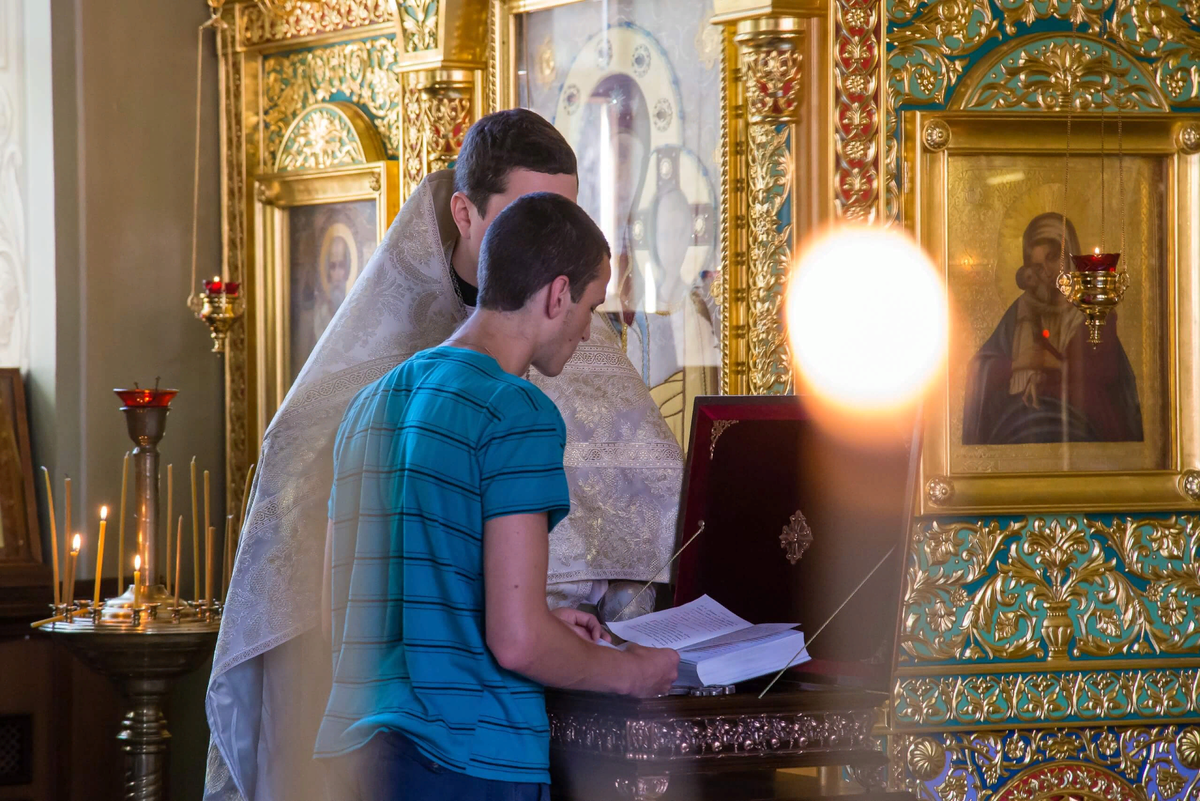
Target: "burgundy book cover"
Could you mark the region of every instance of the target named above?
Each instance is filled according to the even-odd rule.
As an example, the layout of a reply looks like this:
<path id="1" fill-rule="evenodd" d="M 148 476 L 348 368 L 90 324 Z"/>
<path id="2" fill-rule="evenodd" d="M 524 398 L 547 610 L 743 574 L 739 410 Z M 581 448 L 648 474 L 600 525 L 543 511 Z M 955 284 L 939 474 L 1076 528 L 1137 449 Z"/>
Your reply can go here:
<path id="1" fill-rule="evenodd" d="M 696 398 L 677 538 L 680 546 L 704 524 L 704 530 L 680 556 L 676 573 L 674 602 L 676 606 L 707 594 L 751 623 L 798 622 L 809 640 L 824 622 L 831 620 L 809 651 L 813 661 L 795 669 L 796 678 L 808 677 L 886 690 L 891 672 L 902 582 L 903 557 L 912 514 L 919 459 L 919 432 L 911 418 L 896 425 L 894 438 L 885 434 L 868 445 L 837 438 L 824 430 L 807 414 L 802 396 L 717 396 Z M 856 593 L 855 588 L 891 549 L 891 555 Z M 852 599 L 833 617 L 836 608 L 852 594 Z"/>

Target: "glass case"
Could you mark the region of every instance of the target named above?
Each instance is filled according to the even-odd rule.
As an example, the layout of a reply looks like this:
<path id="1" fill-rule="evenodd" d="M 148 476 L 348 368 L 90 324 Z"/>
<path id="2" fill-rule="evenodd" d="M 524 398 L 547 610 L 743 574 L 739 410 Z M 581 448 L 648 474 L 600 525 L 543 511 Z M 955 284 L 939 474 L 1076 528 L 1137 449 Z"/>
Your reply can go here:
<path id="1" fill-rule="evenodd" d="M 718 267 L 720 130 L 720 28 L 710 24 L 712 3 L 693 0 L 586 0 L 516 15 L 515 61 L 518 103 L 545 116 L 563 133 L 578 155 L 580 204 L 604 231 L 612 250 L 612 277 L 602 312 L 618 334 L 677 437 L 682 441 L 694 395 L 719 393 L 720 326 L 711 288 Z"/>

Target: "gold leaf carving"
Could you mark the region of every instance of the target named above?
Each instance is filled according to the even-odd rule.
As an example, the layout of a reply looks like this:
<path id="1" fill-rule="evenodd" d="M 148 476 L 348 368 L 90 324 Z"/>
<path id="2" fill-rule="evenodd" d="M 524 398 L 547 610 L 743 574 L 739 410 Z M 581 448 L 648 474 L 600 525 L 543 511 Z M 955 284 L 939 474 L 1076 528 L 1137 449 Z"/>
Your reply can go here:
<path id="1" fill-rule="evenodd" d="M 1015 23 L 1020 22 L 1028 26 L 1039 20 L 1053 18 L 1068 20 L 1075 26 L 1086 26 L 1089 30 L 1098 31 L 1102 28 L 1104 15 L 1113 4 L 1113 0 L 1052 0 L 1044 4 L 1030 0 L 996 0 L 997 5 L 1003 13 L 1005 30 L 1009 36 L 1016 34 Z"/>
<path id="2" fill-rule="evenodd" d="M 322 168 L 365 163 L 366 159 L 356 131 L 344 115 L 328 107 L 318 106 L 304 113 L 291 127 L 281 148 L 277 169 L 283 171 L 310 168 Z"/>
<path id="3" fill-rule="evenodd" d="M 791 195 L 793 161 L 788 126 L 760 124 L 751 126 L 749 134 L 749 220 L 750 234 L 749 275 L 749 304 L 751 327 L 749 334 L 749 381 L 751 394 L 786 394 L 792 390 L 789 350 L 784 333 L 782 320 L 788 271 L 791 260 L 792 222 L 780 220 L 780 211 Z"/>
<path id="4" fill-rule="evenodd" d="M 919 779 L 924 781 L 935 778 L 944 768 L 946 755 L 945 750 L 941 743 L 934 739 L 927 737 L 916 739 L 908 748 L 908 763 L 910 771 Z"/>
<path id="5" fill-rule="evenodd" d="M 451 94 L 439 92 L 428 97 L 424 117 L 425 145 L 427 152 L 426 169 L 430 172 L 448 168 L 457 156 L 467 130 L 471 123 L 471 97 L 467 94 Z"/>
<path id="6" fill-rule="evenodd" d="M 411 53 L 436 49 L 438 45 L 438 24 L 439 0 L 402 0 L 399 9 L 399 18 L 404 36 L 404 52 Z"/>
<path id="7" fill-rule="evenodd" d="M 1082 671 L 1062 673 L 997 673 L 930 677 L 899 677 L 894 684 L 893 702 L 897 724 L 908 726 L 1023 724 L 1064 722 L 1074 718 L 1089 721 L 1117 721 L 1153 717 L 1176 717 L 1200 714 L 1200 701 L 1196 694 L 1200 668 L 1164 668 L 1156 669 Z"/>
<path id="8" fill-rule="evenodd" d="M 470 76 L 460 75 L 424 84 L 419 83 L 416 75 L 410 74 L 404 77 L 403 94 L 404 136 L 402 166 L 406 194 L 412 192 L 428 173 L 449 167 L 457 156 L 468 128 L 473 120 L 472 85 Z"/>
<path id="9" fill-rule="evenodd" d="M 329 100 L 336 94 L 344 95 L 371 114 L 384 140 L 389 156 L 395 157 L 400 151 L 400 77 L 395 44 L 391 38 L 380 37 L 312 50 L 264 58 L 263 86 L 266 162 L 274 163 L 285 132 L 295 118 L 311 105 Z"/>
<path id="10" fill-rule="evenodd" d="M 1080 37 L 1073 40 L 1049 40 L 1023 48 L 1012 58 L 1005 58 L 988 76 L 962 103 L 962 107 L 970 109 L 1019 109 L 1062 110 L 1070 101 L 1076 110 L 1090 110 L 1094 108 L 1115 108 L 1125 110 L 1167 110 L 1166 104 L 1150 79 L 1141 76 L 1136 64 L 1098 41 Z"/>
<path id="11" fill-rule="evenodd" d="M 1110 523 L 1089 519 L 1014 521 L 1003 528 L 995 521 L 980 524 L 931 522 L 920 525 L 913 537 L 906 576 L 902 648 L 914 660 L 1022 659 L 1031 656 L 1053 660 L 1090 656 L 1191 653 L 1200 643 L 1200 631 L 1193 608 L 1200 595 L 1200 524 L 1195 516 L 1155 518 L 1116 518 Z"/>
<path id="12" fill-rule="evenodd" d="M 938 151 L 947 147 L 950 141 L 951 133 L 950 129 L 945 121 L 938 119 L 928 121 L 923 132 L 923 139 L 926 149 L 933 151 Z"/>
<path id="13" fill-rule="evenodd" d="M 929 479 L 926 483 L 926 496 L 930 503 L 936 506 L 941 506 L 946 504 L 954 497 L 954 484 L 946 477 L 936 476 Z M 947 132 L 947 142 L 948 140 L 948 130 Z"/>
<path id="14" fill-rule="evenodd" d="M 922 798 L 961 801 L 969 796 L 980 801 L 1051 801 L 1055 799 L 1103 799 L 1117 801 L 1178 798 L 1195 778 L 1171 747 L 1191 729 L 1178 725 L 1152 726 L 965 730 L 921 736 L 903 735 L 893 738 L 890 747 L 893 772 L 897 763 L 907 770 L 895 779 L 895 790 L 904 787 Z M 928 779 L 914 769 L 909 756 L 917 743 L 928 739 L 942 748 L 947 756 L 945 767 Z M 933 751 L 933 744 L 922 743 L 922 748 Z"/>
<path id="15" fill-rule="evenodd" d="M 794 32 L 769 32 L 738 37 L 748 110 L 748 202 L 749 232 L 748 308 L 749 394 L 784 394 L 792 390 L 789 350 L 783 327 L 783 311 L 787 277 L 791 261 L 793 229 L 791 218 L 781 215 L 792 194 L 793 126 L 799 113 L 801 93 L 801 69 L 800 36 Z"/>
<path id="16" fill-rule="evenodd" d="M 331 32 L 393 20 L 395 13 L 395 0 L 276 0 L 266 12 L 259 3 L 244 5 L 241 15 L 241 42 L 246 45 L 254 45 Z"/>
<path id="17" fill-rule="evenodd" d="M 834 139 L 837 158 L 834 186 L 834 197 L 840 215 L 848 219 L 869 220 L 874 216 L 880 170 L 877 137 L 880 115 L 878 69 L 881 45 L 878 39 L 880 4 L 853 0 L 838 0 L 834 10 L 838 43 L 834 53 L 835 87 Z"/>
<path id="18" fill-rule="evenodd" d="M 1200 126 L 1191 125 L 1182 128 L 1179 135 L 1180 147 L 1184 153 L 1189 154 L 1200 152 Z M 1181 476 L 1180 485 L 1184 493 L 1193 501 L 1200 502 L 1200 471 L 1194 470 L 1186 470 Z"/>
<path id="19" fill-rule="evenodd" d="M 800 83 L 802 55 L 794 49 L 768 47 L 748 49 L 743 60 L 750 120 L 754 122 L 787 121 L 796 118 L 801 97 Z"/>
<path id="20" fill-rule="evenodd" d="M 971 54 L 994 36 L 999 36 L 998 21 L 994 19 L 989 0 L 934 0 L 914 16 L 916 2 L 902 3 L 892 11 L 893 21 L 904 22 L 888 32 L 890 76 L 889 89 L 897 94 L 894 103 L 944 103 L 950 90 L 961 76 L 964 65 L 960 58 Z"/>
<path id="21" fill-rule="evenodd" d="M 1200 769 L 1200 729 L 1188 728 L 1179 734 L 1176 740 L 1176 753 L 1182 765 L 1193 770 Z"/>

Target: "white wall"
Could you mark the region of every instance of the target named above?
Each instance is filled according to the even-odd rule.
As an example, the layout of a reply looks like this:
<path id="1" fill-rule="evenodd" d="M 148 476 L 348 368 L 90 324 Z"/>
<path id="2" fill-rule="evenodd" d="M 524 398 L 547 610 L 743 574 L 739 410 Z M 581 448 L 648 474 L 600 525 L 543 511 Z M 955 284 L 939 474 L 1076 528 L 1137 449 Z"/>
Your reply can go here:
<path id="1" fill-rule="evenodd" d="M 25 62 L 22 0 L 0 0 L 0 367 L 18 367 L 26 371 L 30 358 L 29 328 L 30 306 L 30 277 L 26 249 L 26 223 L 25 208 L 27 188 L 25 172 L 26 114 Z"/>

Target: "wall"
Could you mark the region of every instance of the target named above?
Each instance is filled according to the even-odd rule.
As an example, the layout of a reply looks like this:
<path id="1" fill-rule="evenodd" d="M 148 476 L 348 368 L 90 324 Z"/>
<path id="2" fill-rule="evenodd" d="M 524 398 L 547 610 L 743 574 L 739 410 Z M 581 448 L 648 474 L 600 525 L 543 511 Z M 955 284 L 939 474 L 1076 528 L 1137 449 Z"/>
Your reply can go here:
<path id="1" fill-rule="evenodd" d="M 122 456 L 131 446 L 112 388 L 136 383 L 179 388 L 162 445 L 163 464 L 176 464 L 176 511 L 185 512 L 187 464 L 192 456 L 212 473 L 212 507 L 218 518 L 223 507 L 223 387 L 221 358 L 211 353 L 206 327 L 186 310 L 191 253 L 192 173 L 195 142 L 196 31 L 208 14 L 204 1 L 118 0 L 25 0 L 30 54 L 50 64 L 53 71 L 31 70 L 29 131 L 30 239 L 29 383 L 35 466 L 45 464 L 58 479 L 71 474 L 74 486 L 73 518 L 87 540 L 78 571 L 81 581 L 93 577 L 98 507 L 119 503 Z M 208 667 L 183 680 L 167 714 L 173 738 L 172 798 L 199 798 L 208 736 L 201 708 Z M 220 253 L 216 59 L 211 37 L 206 40 L 199 229 L 199 268 L 202 274 L 219 269 Z M 100 798 L 88 775 L 72 776 L 71 798 Z M 89 739 L 76 733 L 77 748 L 109 749 L 111 731 L 98 731 Z M 116 577 L 117 536 L 110 526 L 105 557 L 105 577 Z M 88 700 L 81 694 L 70 718 L 80 725 Z M 0 216 L 3 212 L 4 150 L 0 141 Z M 184 576 L 192 572 L 185 547 Z M 130 510 L 126 538 L 134 532 Z"/>

